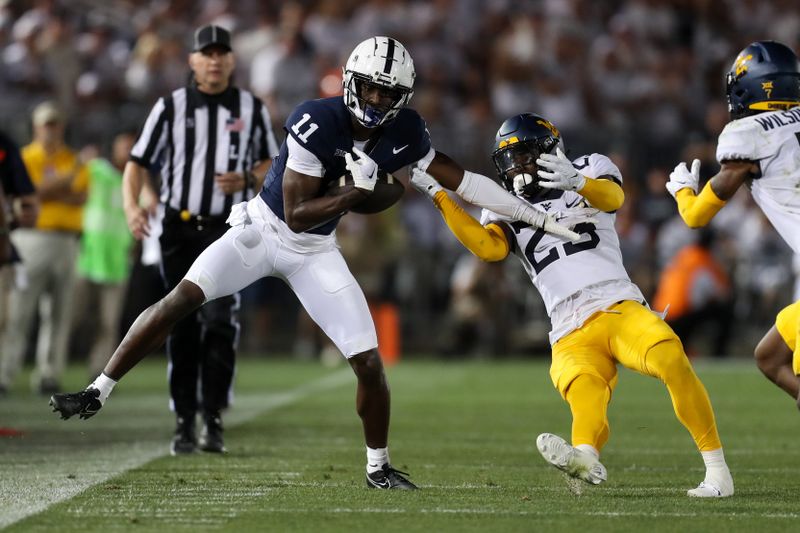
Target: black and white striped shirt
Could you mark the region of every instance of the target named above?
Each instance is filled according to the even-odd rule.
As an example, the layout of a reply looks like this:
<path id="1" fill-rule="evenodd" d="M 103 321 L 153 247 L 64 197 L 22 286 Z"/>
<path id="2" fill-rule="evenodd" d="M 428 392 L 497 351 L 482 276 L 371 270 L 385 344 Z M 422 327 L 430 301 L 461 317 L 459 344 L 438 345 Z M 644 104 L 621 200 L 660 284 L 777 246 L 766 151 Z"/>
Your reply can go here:
<path id="1" fill-rule="evenodd" d="M 215 184 L 214 178 L 217 173 L 250 171 L 256 163 L 277 156 L 278 148 L 271 126 L 269 114 L 263 103 L 250 92 L 232 86 L 219 95 L 206 95 L 192 86 L 174 90 L 169 96 L 159 99 L 151 111 L 131 152 L 131 159 L 142 166 L 152 169 L 160 168 L 161 180 L 160 200 L 163 204 L 173 209 L 203 216 L 226 215 L 234 204 L 250 198 L 258 191 L 247 189 L 228 195 L 223 194 Z"/>

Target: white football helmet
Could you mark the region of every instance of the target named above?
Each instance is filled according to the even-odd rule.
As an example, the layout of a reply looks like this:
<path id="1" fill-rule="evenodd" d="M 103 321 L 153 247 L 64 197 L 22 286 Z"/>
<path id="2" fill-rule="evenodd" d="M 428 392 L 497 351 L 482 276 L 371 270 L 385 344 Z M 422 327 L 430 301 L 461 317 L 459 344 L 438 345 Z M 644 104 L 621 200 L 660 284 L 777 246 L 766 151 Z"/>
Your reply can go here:
<path id="1" fill-rule="evenodd" d="M 403 106 L 408 104 L 413 94 L 413 85 L 415 77 L 415 71 L 412 59 L 403 45 L 391 37 L 377 36 L 365 40 L 355 47 L 343 69 L 343 97 L 346 106 L 360 124 L 371 129 L 392 120 Z M 360 96 L 359 86 L 363 83 L 370 83 L 390 89 L 398 94 L 387 112 L 366 104 Z"/>

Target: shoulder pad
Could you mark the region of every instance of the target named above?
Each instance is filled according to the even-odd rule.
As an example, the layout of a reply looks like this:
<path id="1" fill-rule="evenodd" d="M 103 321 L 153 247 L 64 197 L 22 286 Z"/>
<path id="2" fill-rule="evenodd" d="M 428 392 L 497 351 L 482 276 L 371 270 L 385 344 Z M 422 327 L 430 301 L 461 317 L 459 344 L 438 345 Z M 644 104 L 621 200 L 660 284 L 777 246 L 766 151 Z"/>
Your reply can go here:
<path id="1" fill-rule="evenodd" d="M 573 163 L 574 167 L 584 175 L 590 178 L 596 179 L 602 176 L 612 176 L 622 185 L 623 178 L 619 169 L 611 160 L 610 158 L 602 154 L 597 153 L 594 153 L 577 158 Z"/>
<path id="2" fill-rule="evenodd" d="M 754 161 L 760 158 L 758 153 L 757 144 L 758 129 L 760 128 L 759 123 L 752 119 L 757 117 L 746 117 L 741 119 L 735 120 L 727 124 L 719 136 L 716 154 L 717 160 L 721 163 L 727 160 L 747 160 Z"/>

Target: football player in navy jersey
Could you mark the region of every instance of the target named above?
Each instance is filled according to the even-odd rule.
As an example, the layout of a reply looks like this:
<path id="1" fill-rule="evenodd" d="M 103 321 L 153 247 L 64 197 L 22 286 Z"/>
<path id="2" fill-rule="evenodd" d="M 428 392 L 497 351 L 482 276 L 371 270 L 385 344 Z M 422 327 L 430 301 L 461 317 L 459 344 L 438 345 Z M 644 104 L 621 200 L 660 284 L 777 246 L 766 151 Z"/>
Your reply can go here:
<path id="1" fill-rule="evenodd" d="M 175 323 L 205 302 L 237 292 L 263 276 L 276 276 L 287 282 L 309 314 L 347 358 L 357 377 L 356 409 L 362 420 L 367 449 L 367 487 L 386 489 L 413 489 L 417 487 L 391 466 L 387 449 L 390 395 L 377 345 L 376 331 L 363 293 L 336 246 L 335 229 L 340 217 L 373 192 L 379 168 L 391 174 L 411 166 L 425 170 L 469 202 L 567 239 L 579 239 L 578 235 L 510 193 L 490 178 L 466 171 L 433 147 L 424 121 L 414 110 L 405 107 L 412 96 L 415 73 L 411 57 L 401 43 L 389 37 L 373 37 L 357 45 L 344 68 L 344 98 L 338 97 L 304 102 L 288 117 L 285 127 L 287 136 L 266 177 L 261 194 L 248 202 L 235 205 L 228 219 L 231 229 L 202 253 L 176 288 L 160 301 L 143 312 L 129 330 L 102 373 L 87 389 L 78 393 L 55 395 L 50 402 L 64 419 L 77 414 L 86 419 L 99 411 L 117 381 L 144 357 L 160 346 Z M 354 186 L 336 195 L 325 195 L 329 185 L 347 172 L 351 173 Z"/>

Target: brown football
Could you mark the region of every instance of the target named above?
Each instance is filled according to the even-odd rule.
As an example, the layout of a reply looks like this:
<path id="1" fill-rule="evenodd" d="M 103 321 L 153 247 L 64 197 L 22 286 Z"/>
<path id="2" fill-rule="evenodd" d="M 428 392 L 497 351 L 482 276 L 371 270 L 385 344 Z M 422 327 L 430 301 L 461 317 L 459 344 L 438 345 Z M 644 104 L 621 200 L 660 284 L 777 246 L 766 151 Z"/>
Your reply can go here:
<path id="1" fill-rule="evenodd" d="M 380 212 L 387 209 L 396 203 L 403 195 L 405 189 L 402 183 L 389 173 L 379 169 L 377 182 L 372 193 L 359 203 L 350 208 L 349 211 L 361 214 L 371 214 Z M 327 197 L 342 194 L 354 188 L 351 173 L 347 173 L 331 183 L 325 193 Z"/>

